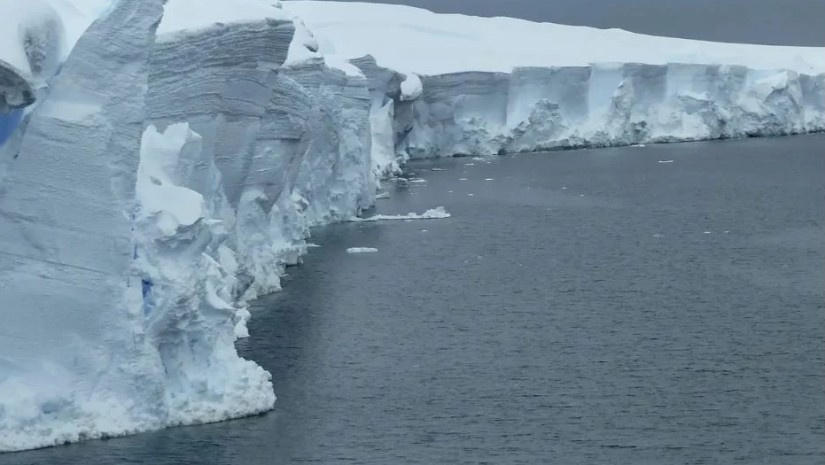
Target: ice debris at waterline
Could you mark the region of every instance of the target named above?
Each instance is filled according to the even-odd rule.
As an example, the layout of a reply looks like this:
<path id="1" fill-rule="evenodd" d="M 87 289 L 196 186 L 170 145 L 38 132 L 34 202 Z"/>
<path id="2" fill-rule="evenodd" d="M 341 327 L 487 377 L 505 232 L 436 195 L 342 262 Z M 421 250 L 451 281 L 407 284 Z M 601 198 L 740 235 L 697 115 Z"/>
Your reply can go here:
<path id="1" fill-rule="evenodd" d="M 433 209 L 430 209 L 421 214 L 417 214 L 413 212 L 403 215 L 388 215 L 380 214 L 365 218 L 353 217 L 348 221 L 355 222 L 368 222 L 379 221 L 402 220 L 414 220 L 441 219 L 450 218 L 451 214 L 447 212 L 444 207 L 440 206 Z"/>
<path id="2" fill-rule="evenodd" d="M 336 222 L 449 218 L 443 207 L 420 214 L 356 217 L 373 204 L 380 180 L 393 175 L 408 158 L 459 154 L 480 155 L 587 145 L 610 145 L 818 131 L 825 129 L 825 49 L 705 43 L 510 19 L 441 15 L 409 7 L 374 4 L 245 0 L 0 0 L 0 273 L 0 451 L 10 451 L 244 416 L 270 410 L 275 401 L 269 372 L 237 355 L 233 341 L 248 334 L 248 299 L 279 289 L 284 268 L 306 254 L 309 227 Z"/>
<path id="3" fill-rule="evenodd" d="M 359 254 L 374 253 L 378 252 L 378 248 L 362 247 L 351 247 L 353 248 L 349 248 L 345 251 L 349 254 Z"/>

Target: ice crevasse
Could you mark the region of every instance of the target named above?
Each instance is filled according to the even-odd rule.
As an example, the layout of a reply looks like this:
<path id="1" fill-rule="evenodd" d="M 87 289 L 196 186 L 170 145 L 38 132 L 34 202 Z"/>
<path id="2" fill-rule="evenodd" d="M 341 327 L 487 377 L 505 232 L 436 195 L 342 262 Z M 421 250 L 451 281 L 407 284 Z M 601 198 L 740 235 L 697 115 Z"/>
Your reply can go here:
<path id="1" fill-rule="evenodd" d="M 410 158 L 462 154 L 481 155 L 582 146 L 600 146 L 808 132 L 825 130 L 825 54 L 823 49 L 707 43 L 507 19 L 441 15 L 408 7 L 373 4 L 252 0 L 0 0 L 0 11 L 10 12 L 0 37 L 0 452 L 257 414 L 271 409 L 275 403 L 269 372 L 237 355 L 233 341 L 247 334 L 247 300 L 278 289 L 284 267 L 301 259 L 310 227 L 353 218 L 373 203 L 378 182 Z"/>

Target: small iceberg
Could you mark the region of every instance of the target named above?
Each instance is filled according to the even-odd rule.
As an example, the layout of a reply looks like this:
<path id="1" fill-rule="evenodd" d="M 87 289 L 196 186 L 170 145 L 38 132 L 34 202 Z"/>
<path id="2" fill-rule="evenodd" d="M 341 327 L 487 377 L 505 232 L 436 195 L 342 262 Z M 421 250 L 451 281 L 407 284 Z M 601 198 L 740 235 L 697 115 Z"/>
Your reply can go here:
<path id="1" fill-rule="evenodd" d="M 378 252 L 378 248 L 362 247 L 351 247 L 353 248 L 349 248 L 345 251 L 349 254 L 355 254 L 374 253 Z"/>
<path id="2" fill-rule="evenodd" d="M 349 220 L 352 222 L 367 222 L 376 221 L 399 220 L 412 220 L 435 219 L 441 219 L 450 218 L 451 214 L 447 212 L 443 206 L 439 206 L 428 210 L 421 214 L 411 213 L 404 215 L 385 215 L 381 214 L 366 218 L 362 218 L 354 217 Z"/>

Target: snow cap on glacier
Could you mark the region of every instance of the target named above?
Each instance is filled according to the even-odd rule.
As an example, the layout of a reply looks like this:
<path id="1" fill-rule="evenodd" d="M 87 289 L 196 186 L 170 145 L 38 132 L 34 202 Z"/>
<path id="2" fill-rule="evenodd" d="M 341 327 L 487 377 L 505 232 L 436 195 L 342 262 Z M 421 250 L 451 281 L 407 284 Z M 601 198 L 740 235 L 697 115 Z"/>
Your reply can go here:
<path id="1" fill-rule="evenodd" d="M 218 24 L 223 24 L 270 19 L 289 21 L 293 18 L 281 8 L 280 2 L 271 0 L 168 0 L 165 6 L 164 15 L 156 31 L 159 36 L 173 33 L 198 30 L 208 28 Z"/>
<path id="2" fill-rule="evenodd" d="M 660 64 L 675 63 L 740 65 L 761 69 L 785 69 L 806 73 L 825 72 L 825 54 L 821 48 L 712 43 L 704 41 L 649 36 L 620 30 L 542 23 L 506 17 L 484 18 L 454 14 L 438 14 L 419 8 L 397 5 L 349 2 L 313 1 L 283 1 L 284 8 L 302 17 L 319 40 L 322 52 L 351 59 L 369 54 L 375 57 L 379 65 L 405 73 L 411 70 L 423 76 L 467 71 L 511 72 L 514 67 L 578 66 L 605 62 Z"/>
<path id="3" fill-rule="evenodd" d="M 260 21 L 268 19 L 279 21 L 293 21 L 294 34 L 284 66 L 296 66 L 313 59 L 323 58 L 319 51 L 319 46 L 313 34 L 300 18 L 282 8 L 281 2 L 274 0 L 167 0 L 163 17 L 157 31 L 159 42 L 175 40 L 178 35 L 205 29 L 218 25 Z M 344 71 L 347 75 L 358 76 L 362 74 L 359 69 L 340 57 L 331 56 L 325 59 L 327 66 Z"/>

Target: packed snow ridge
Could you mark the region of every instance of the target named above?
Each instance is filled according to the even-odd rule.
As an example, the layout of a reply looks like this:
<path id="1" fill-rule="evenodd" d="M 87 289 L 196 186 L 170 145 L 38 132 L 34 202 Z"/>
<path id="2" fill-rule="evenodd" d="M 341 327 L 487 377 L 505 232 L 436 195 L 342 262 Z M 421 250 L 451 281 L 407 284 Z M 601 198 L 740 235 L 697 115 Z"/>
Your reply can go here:
<path id="1" fill-rule="evenodd" d="M 237 355 L 233 341 L 247 334 L 247 300 L 278 289 L 285 266 L 299 262 L 310 227 L 356 218 L 373 203 L 380 179 L 393 173 L 409 158 L 462 154 L 479 155 L 580 146 L 599 146 L 819 131 L 825 129 L 825 51 L 821 49 L 714 44 L 500 18 L 488 19 L 432 13 L 402 6 L 257 0 L 0 0 L 4 26 L 0 33 L 0 288 L 0 452 L 257 414 L 272 409 L 275 401 L 269 372 Z M 368 217 L 367 221 L 445 218 L 449 213 L 436 208 L 422 214 Z"/>

